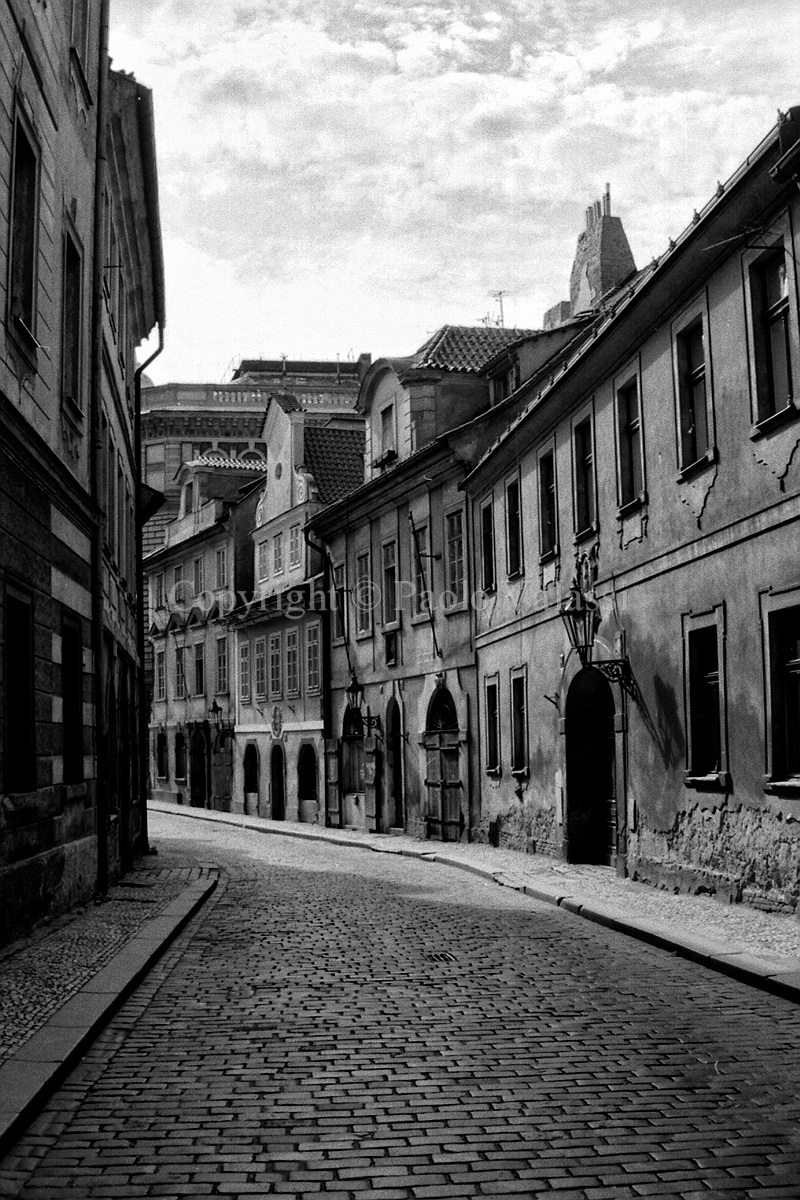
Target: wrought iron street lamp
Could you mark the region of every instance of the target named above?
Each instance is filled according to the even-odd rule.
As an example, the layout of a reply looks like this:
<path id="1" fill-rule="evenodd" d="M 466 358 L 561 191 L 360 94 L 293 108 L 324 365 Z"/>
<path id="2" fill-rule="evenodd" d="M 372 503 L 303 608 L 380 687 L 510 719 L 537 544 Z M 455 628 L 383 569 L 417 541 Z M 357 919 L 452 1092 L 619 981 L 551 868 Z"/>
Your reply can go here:
<path id="1" fill-rule="evenodd" d="M 361 713 L 364 695 L 364 690 L 357 678 L 354 670 L 351 674 L 350 683 L 345 692 L 348 704 L 351 709 L 357 710 Z M 380 729 L 380 716 L 371 716 L 368 708 L 365 716 L 362 712 L 362 720 L 363 724 L 366 729 Z"/>
<path id="2" fill-rule="evenodd" d="M 582 667 L 591 663 L 594 640 L 600 624 L 599 605 L 581 590 L 575 581 L 571 587 L 569 597 L 560 611 L 571 645 L 578 653 Z"/>

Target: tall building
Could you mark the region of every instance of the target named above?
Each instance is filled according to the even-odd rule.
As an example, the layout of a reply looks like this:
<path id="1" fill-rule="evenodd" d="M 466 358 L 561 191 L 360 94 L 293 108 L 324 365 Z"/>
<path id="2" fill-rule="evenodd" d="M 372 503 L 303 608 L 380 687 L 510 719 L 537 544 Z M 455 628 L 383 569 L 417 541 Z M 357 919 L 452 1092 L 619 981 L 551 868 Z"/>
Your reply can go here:
<path id="1" fill-rule="evenodd" d="M 107 4 L 46 5 L 21 1 L 0 10 L 0 37 L 7 52 L 0 59 L 0 177 L 0 241 L 8 268 L 0 279 L 0 713 L 0 927 L 5 938 L 47 913 L 92 896 L 143 847 L 146 828 L 138 762 L 137 544 L 136 347 L 165 316 L 151 93 L 130 76 L 108 70 Z"/>

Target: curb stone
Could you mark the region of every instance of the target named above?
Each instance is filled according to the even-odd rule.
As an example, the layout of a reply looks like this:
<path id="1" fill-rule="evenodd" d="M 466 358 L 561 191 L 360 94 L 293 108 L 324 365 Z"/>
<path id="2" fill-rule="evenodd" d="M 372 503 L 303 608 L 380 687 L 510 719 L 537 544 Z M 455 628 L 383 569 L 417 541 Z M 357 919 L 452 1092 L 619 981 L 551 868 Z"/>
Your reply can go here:
<path id="1" fill-rule="evenodd" d="M 781 967 L 781 960 L 753 955 L 732 944 L 723 944 L 713 939 L 674 931 L 673 927 L 656 921 L 629 915 L 623 910 L 581 899 L 565 889 L 551 890 L 511 879 L 500 870 L 492 871 L 451 858 L 438 851 L 386 847 L 318 831 L 286 830 L 251 821 L 247 816 L 203 810 L 195 810 L 151 800 L 148 807 L 160 813 L 221 823 L 252 832 L 319 841 L 382 853 L 392 853 L 465 871 L 498 885 L 519 891 L 535 900 L 554 905 L 565 911 L 679 956 L 744 983 L 780 996 L 800 1005 L 800 969 L 791 959 Z"/>
<path id="2" fill-rule="evenodd" d="M 168 946 L 183 929 L 217 887 L 218 878 L 206 878 L 191 883 L 159 915 L 148 922 L 86 983 L 49 1017 L 47 1021 L 0 1066 L 0 1158 L 5 1155 L 48 1098 L 80 1060 L 96 1037 L 122 1005 Z"/>

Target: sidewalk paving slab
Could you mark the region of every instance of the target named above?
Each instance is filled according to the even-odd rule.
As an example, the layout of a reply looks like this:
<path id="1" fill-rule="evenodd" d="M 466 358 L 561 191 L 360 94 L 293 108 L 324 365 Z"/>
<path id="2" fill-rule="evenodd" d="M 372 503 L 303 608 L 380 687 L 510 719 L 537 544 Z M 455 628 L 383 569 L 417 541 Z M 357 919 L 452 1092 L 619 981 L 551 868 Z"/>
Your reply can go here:
<path id="1" fill-rule="evenodd" d="M 26 1037 L 0 1065 L 0 1158 L 4 1155 L 54 1091 L 80 1059 L 94 1039 L 150 969 L 156 960 L 216 888 L 217 877 L 208 875 L 189 883 L 157 916 L 143 922 L 118 951 L 58 1007 L 46 1014 L 37 1028 Z M 15 968 L 14 946 L 7 949 L 3 965 L 4 975 L 13 976 Z M 45 934 L 33 943 L 33 952 L 47 957 L 48 938 Z M 21 986 L 25 986 L 25 967 L 23 963 L 20 970 Z M 25 951 L 32 949 L 26 938 Z"/>

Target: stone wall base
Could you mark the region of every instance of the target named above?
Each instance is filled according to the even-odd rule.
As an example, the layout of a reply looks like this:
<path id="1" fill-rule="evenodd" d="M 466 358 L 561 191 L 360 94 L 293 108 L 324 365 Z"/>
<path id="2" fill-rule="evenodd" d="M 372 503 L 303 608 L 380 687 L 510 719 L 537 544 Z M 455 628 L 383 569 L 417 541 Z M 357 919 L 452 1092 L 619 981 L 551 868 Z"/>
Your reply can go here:
<path id="1" fill-rule="evenodd" d="M 0 942 L 5 943 L 23 934 L 44 917 L 56 916 L 75 906 L 89 901 L 95 893 L 97 878 L 97 838 L 90 836 L 57 847 L 20 862 L 0 869 Z"/>

